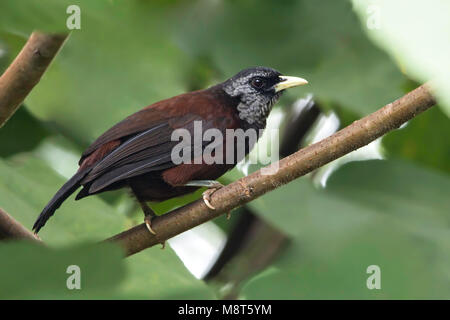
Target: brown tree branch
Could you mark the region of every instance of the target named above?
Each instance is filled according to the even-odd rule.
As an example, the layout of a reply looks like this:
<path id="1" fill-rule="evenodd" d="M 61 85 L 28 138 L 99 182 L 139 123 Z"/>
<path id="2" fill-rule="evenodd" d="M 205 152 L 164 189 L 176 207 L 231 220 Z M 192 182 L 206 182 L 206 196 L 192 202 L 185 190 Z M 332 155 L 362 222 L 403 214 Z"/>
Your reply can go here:
<path id="1" fill-rule="evenodd" d="M 38 237 L 22 225 L 6 212 L 0 208 L 0 240 L 11 239 L 23 239 L 36 241 L 40 241 L 39 237 Z"/>
<path id="2" fill-rule="evenodd" d="M 6 122 L 12 116 L 29 93 L 38 82 L 67 37 L 67 35 L 59 34 L 51 35 L 38 32 L 33 32 L 27 42 L 18 55 L 0 78 L 0 129 Z M 0 240 L 9 239 L 26 239 L 40 242 L 40 239 L 22 225 L 6 212 L 0 208 Z"/>
<path id="3" fill-rule="evenodd" d="M 332 161 L 373 141 L 411 119 L 422 112 L 433 106 L 436 102 L 431 93 L 429 86 L 426 84 L 421 86 L 375 112 L 355 122 L 318 143 L 309 146 L 279 161 L 279 169 L 274 175 L 262 175 L 260 171 L 255 172 L 226 186 L 213 194 L 211 203 L 217 210 L 211 210 L 200 200 L 186 205 L 154 219 L 151 224 L 157 235 L 152 235 L 146 228 L 145 224 L 139 225 L 106 240 L 117 242 L 125 248 L 127 255 L 131 255 L 168 239 L 229 211 L 308 173 Z"/>
<path id="4" fill-rule="evenodd" d="M 8 119 L 12 116 L 33 88 L 39 81 L 41 77 L 60 48 L 63 44 L 67 36 L 66 34 L 45 34 L 38 32 L 33 32 L 25 45 L 12 63 L 0 78 L 0 128 L 5 124 Z"/>

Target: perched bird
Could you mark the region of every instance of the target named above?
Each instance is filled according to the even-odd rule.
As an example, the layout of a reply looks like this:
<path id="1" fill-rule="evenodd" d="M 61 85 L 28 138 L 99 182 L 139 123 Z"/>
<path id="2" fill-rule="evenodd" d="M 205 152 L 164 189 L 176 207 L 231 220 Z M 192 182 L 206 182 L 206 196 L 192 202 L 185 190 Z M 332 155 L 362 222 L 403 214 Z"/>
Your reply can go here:
<path id="1" fill-rule="evenodd" d="M 209 208 L 214 209 L 209 200 L 212 193 L 222 186 L 216 179 L 235 166 L 240 159 L 234 156 L 232 161 L 223 161 L 216 163 L 208 163 L 203 160 L 178 163 L 173 160 L 173 150 L 180 142 L 173 139 L 173 133 L 179 128 L 195 136 L 195 123 L 201 124 L 201 135 L 209 129 L 223 134 L 221 140 L 216 142 L 223 147 L 223 159 L 230 145 L 236 147 L 235 141 L 227 141 L 227 129 L 257 130 L 264 129 L 272 106 L 278 100 L 284 89 L 308 83 L 302 78 L 284 76 L 276 70 L 265 67 L 255 67 L 244 70 L 224 82 L 204 90 L 190 92 L 157 102 L 133 114 L 106 131 L 84 151 L 79 162 L 79 168 L 72 178 L 64 184 L 45 207 L 34 224 L 33 229 L 36 234 L 66 199 L 78 189 L 82 187 L 76 197 L 76 201 L 87 196 L 121 188 L 129 188 L 139 203 L 145 215 L 145 222 L 150 232 L 155 233 L 151 227 L 151 220 L 155 215 L 146 202 L 151 201 L 161 201 L 193 192 L 201 187 L 210 188 L 203 193 L 204 202 Z M 244 156 L 254 147 L 246 140 Z M 210 141 L 202 141 L 200 149 L 204 151 Z M 197 147 L 193 146 L 189 149 L 192 154 Z"/>

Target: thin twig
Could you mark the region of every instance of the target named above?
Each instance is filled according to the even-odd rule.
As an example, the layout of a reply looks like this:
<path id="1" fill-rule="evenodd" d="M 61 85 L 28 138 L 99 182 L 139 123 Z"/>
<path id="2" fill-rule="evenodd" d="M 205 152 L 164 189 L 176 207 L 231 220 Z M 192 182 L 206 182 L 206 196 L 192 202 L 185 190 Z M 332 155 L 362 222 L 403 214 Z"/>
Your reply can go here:
<path id="1" fill-rule="evenodd" d="M 0 240 L 11 239 L 23 239 L 36 241 L 41 242 L 37 236 L 27 229 L 6 212 L 0 208 Z"/>
<path id="2" fill-rule="evenodd" d="M 12 63 L 0 78 L 0 128 L 5 124 L 8 119 L 12 116 L 26 97 L 37 83 L 64 42 L 67 36 L 66 34 L 45 34 L 38 32 L 33 32 L 24 47 Z"/>
<path id="3" fill-rule="evenodd" d="M 274 175 L 263 175 L 258 171 L 238 180 L 219 190 L 212 195 L 212 204 L 217 210 L 211 210 L 200 200 L 189 204 L 156 218 L 152 222 L 152 228 L 156 231 L 156 236 L 151 234 L 143 223 L 106 240 L 117 242 L 125 248 L 127 255 L 131 255 L 168 239 L 253 200 L 260 196 L 308 173 L 330 162 L 375 140 L 388 132 L 397 128 L 420 113 L 433 106 L 436 102 L 427 84 L 421 86 L 375 112 L 355 122 L 318 143 L 309 146 L 279 161 L 279 168 Z"/>

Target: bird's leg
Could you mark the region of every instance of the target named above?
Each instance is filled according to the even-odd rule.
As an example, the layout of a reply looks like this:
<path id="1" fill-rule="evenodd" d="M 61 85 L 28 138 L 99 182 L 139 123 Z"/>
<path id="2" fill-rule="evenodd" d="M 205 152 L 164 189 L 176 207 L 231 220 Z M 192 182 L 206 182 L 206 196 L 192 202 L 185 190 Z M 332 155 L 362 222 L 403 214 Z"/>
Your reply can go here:
<path id="1" fill-rule="evenodd" d="M 143 211 L 145 216 L 144 218 L 144 222 L 149 232 L 156 236 L 157 238 L 157 236 L 156 232 L 152 229 L 151 224 L 152 226 L 152 220 L 157 216 L 154 212 L 148 205 L 145 201 L 141 201 L 138 197 L 138 201 Z M 165 247 L 165 241 L 162 241 L 161 244 L 162 245 L 161 249 L 164 249 Z"/>
<path id="2" fill-rule="evenodd" d="M 149 232 L 156 236 L 157 237 L 156 233 L 152 228 L 151 226 L 153 218 L 157 216 L 155 213 L 149 206 L 138 194 L 133 188 L 131 188 L 133 193 L 141 207 L 141 208 L 144 213 L 144 222 Z M 164 242 L 161 242 L 162 246 L 161 250 L 165 248 L 165 241 L 163 241 Z"/>
<path id="3" fill-rule="evenodd" d="M 224 185 L 217 181 L 213 180 L 193 180 L 186 183 L 185 186 L 203 187 L 207 187 L 208 189 L 207 190 L 203 192 L 203 201 L 205 202 L 206 206 L 215 211 L 215 207 L 211 205 L 210 200 L 213 193 L 224 186 Z"/>
<path id="4" fill-rule="evenodd" d="M 144 202 L 139 201 L 139 203 L 144 213 L 144 221 L 148 230 L 154 235 L 156 235 L 156 232 L 152 229 L 151 225 L 152 223 L 152 219 L 156 217 L 156 215 L 152 209 Z"/>
<path id="5" fill-rule="evenodd" d="M 156 232 L 152 229 L 151 225 L 152 219 L 157 216 L 154 212 L 148 205 L 138 194 L 131 186 L 132 191 L 141 207 L 145 217 L 144 216 L 144 221 L 149 232 L 153 234 L 154 235 L 156 235 Z"/>

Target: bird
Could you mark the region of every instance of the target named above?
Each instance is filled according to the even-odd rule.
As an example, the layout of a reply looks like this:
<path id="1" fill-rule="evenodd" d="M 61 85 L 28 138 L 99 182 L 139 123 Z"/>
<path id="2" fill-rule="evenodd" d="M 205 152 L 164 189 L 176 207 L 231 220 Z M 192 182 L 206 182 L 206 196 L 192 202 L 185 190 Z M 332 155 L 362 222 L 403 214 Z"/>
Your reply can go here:
<path id="1" fill-rule="evenodd" d="M 33 225 L 33 230 L 36 235 L 65 200 L 79 189 L 75 200 L 108 191 L 124 188 L 128 189 L 138 202 L 144 214 L 144 221 L 149 231 L 154 234 L 151 224 L 155 214 L 147 202 L 158 202 L 191 193 L 202 187 L 208 188 L 202 195 L 204 203 L 212 210 L 216 209 L 210 203 L 210 196 L 223 186 L 216 180 L 231 169 L 247 154 L 251 151 L 255 141 L 244 140 L 240 157 L 235 154 L 225 162 L 226 152 L 239 147 L 234 138 L 226 135 L 228 130 L 257 131 L 257 140 L 266 126 L 267 118 L 272 108 L 286 89 L 309 83 L 304 79 L 299 77 L 285 76 L 275 69 L 264 67 L 249 67 L 223 82 L 205 89 L 181 94 L 152 104 L 129 116 L 112 127 L 101 135 L 82 153 L 77 171 L 56 193 L 44 208 Z M 174 134 L 185 133 L 192 135 L 199 134 L 195 129 L 200 126 L 200 137 L 209 130 L 219 135 L 214 142 L 223 149 L 214 148 L 210 155 L 222 161 L 211 163 L 202 158 L 209 145 L 207 141 L 184 141 L 183 154 L 190 156 L 190 161 L 180 161 L 174 157 L 174 148 L 180 149 L 180 139 L 174 139 Z"/>

